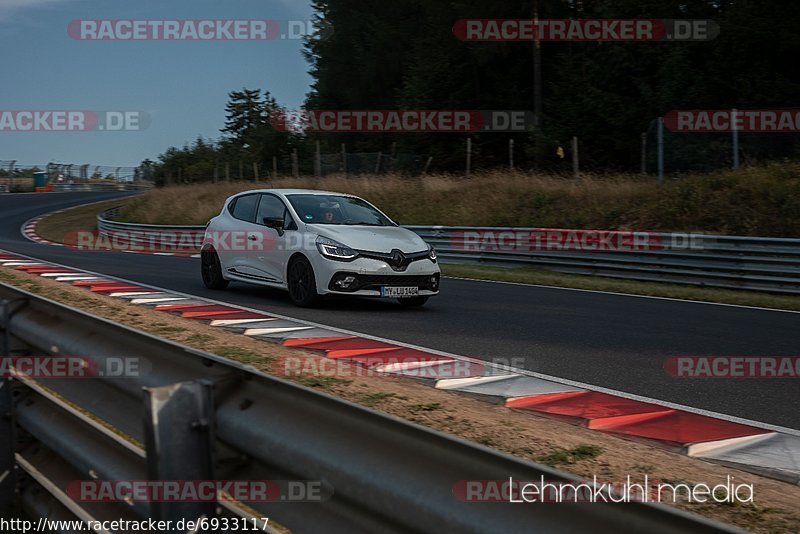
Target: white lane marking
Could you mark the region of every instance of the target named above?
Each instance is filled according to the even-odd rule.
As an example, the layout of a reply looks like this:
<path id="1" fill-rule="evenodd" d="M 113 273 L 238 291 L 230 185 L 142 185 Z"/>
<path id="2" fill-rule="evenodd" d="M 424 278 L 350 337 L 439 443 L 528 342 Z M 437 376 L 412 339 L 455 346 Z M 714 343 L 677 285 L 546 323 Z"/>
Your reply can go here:
<path id="1" fill-rule="evenodd" d="M 481 385 L 499 381 L 507 380 L 513 378 L 520 377 L 523 375 L 515 374 L 509 374 L 505 375 L 485 376 L 448 379 L 441 379 L 437 381 L 435 387 L 438 389 L 450 389 L 473 385 Z"/>
<path id="2" fill-rule="evenodd" d="M 800 431 L 782 426 L 752 420 L 730 415 L 620 391 L 586 383 L 502 365 L 503 370 L 568 385 L 578 388 L 590 390 L 641 402 L 649 403 L 732 422 L 800 437 Z M 200 299 L 209 304 L 217 304 L 255 313 L 267 315 L 271 318 L 277 318 L 352 336 L 364 338 L 430 353 L 486 366 L 493 364 L 487 361 L 446 352 L 417 345 L 321 324 L 248 307 L 162 288 L 143 283 L 116 277 L 108 277 L 119 281 L 153 289 L 160 292 L 184 296 L 188 299 Z M 51 262 L 48 264 L 64 268 L 72 268 L 61 264 Z M 108 276 L 90 271 L 83 271 L 98 276 Z M 0 253 L 11 253 L 0 249 Z M 768 309 L 766 311 L 781 311 Z"/>
<path id="3" fill-rule="evenodd" d="M 770 439 L 776 435 L 775 433 L 767 433 L 720 440 L 715 441 L 690 444 L 686 447 L 686 452 L 687 456 L 700 457 L 710 454 L 725 448 L 734 446 L 737 447 L 753 444 Z"/>
<path id="4" fill-rule="evenodd" d="M 147 298 L 135 299 L 131 300 L 131 304 L 148 304 L 155 303 L 172 302 L 185 301 L 190 299 L 187 297 L 176 297 L 174 298 Z"/>
<path id="5" fill-rule="evenodd" d="M 312 327 L 275 327 L 273 328 L 260 328 L 248 329 L 244 331 L 244 335 L 249 336 L 267 335 L 272 334 L 288 332 L 293 332 L 297 331 L 308 330 Z"/>
<path id="6" fill-rule="evenodd" d="M 264 318 L 256 319 L 248 319 L 226 320 L 212 320 L 209 326 L 215 327 L 228 326 L 244 324 L 257 323 L 265 322 L 271 320 L 278 320 L 276 319 L 270 319 L 265 316 Z"/>

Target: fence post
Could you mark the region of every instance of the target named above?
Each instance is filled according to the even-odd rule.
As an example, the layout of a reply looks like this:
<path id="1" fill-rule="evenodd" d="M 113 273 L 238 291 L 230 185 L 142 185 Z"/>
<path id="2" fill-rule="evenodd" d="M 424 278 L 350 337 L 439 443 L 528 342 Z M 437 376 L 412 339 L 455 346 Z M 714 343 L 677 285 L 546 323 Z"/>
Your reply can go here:
<path id="1" fill-rule="evenodd" d="M 230 182 L 230 162 L 226 162 L 225 167 L 226 182 Z"/>
<path id="2" fill-rule="evenodd" d="M 214 480 L 215 444 L 215 418 L 211 394 L 213 383 L 202 380 L 151 388 L 144 388 L 144 430 L 148 476 L 150 480 L 185 481 L 189 484 L 198 481 Z M 151 503 L 152 519 L 164 521 L 196 520 L 205 517 L 210 518 L 215 516 L 216 503 L 212 502 L 188 502 Z"/>
<path id="3" fill-rule="evenodd" d="M 272 160 L 273 174 L 272 178 L 273 180 L 277 179 L 278 172 L 277 157 L 278 156 L 273 156 Z"/>
<path id="4" fill-rule="evenodd" d="M 321 150 L 320 141 L 317 140 L 315 143 L 315 154 L 314 169 L 314 173 L 316 177 L 321 177 L 322 173 L 321 164 Z"/>
<path id="5" fill-rule="evenodd" d="M 424 175 L 426 175 L 428 172 L 433 159 L 433 157 L 431 156 L 429 156 L 424 167 L 423 174 Z"/>
<path id="6" fill-rule="evenodd" d="M 243 181 L 244 179 L 243 162 L 240 158 L 239 163 L 239 181 Z"/>
<path id="7" fill-rule="evenodd" d="M 471 174 L 472 154 L 472 139 L 468 137 L 467 142 L 466 167 L 466 175 L 468 178 Z"/>
<path id="8" fill-rule="evenodd" d="M 643 132 L 641 135 L 641 165 L 640 174 L 644 177 L 647 173 L 646 151 L 647 143 L 647 133 Z"/>
<path id="9" fill-rule="evenodd" d="M 514 146 L 515 142 L 514 139 L 510 139 L 509 142 L 509 167 L 511 171 L 513 171 L 515 166 L 514 163 Z"/>
<path id="10" fill-rule="evenodd" d="M 375 169 L 375 174 L 378 174 L 380 171 L 382 160 L 382 152 L 379 152 L 377 156 L 377 161 Z"/>
<path id="11" fill-rule="evenodd" d="M 738 128 L 736 124 L 736 120 L 738 115 L 738 110 L 734 108 L 731 113 L 732 134 L 733 156 L 732 160 L 733 164 L 733 169 L 736 170 L 739 168 L 739 132 Z"/>
<path id="12" fill-rule="evenodd" d="M 341 147 L 342 161 L 342 168 L 343 172 L 346 176 L 348 172 L 347 161 L 347 157 L 346 144 L 342 143 Z"/>
<path id="13" fill-rule="evenodd" d="M 657 156 L 658 168 L 657 172 L 658 180 L 658 184 L 662 186 L 664 179 L 664 153 L 663 124 L 663 117 L 659 117 L 657 120 Z"/>
<path id="14" fill-rule="evenodd" d="M 580 171 L 579 165 L 578 140 L 577 136 L 573 136 L 572 141 L 572 159 L 573 173 L 575 177 L 579 177 Z"/>
<path id="15" fill-rule="evenodd" d="M 219 160 L 217 160 L 215 164 L 213 179 L 213 183 L 217 183 L 219 179 Z"/>
<path id="16" fill-rule="evenodd" d="M 299 177 L 299 169 L 298 156 L 297 149 L 295 148 L 292 153 L 291 160 L 292 158 L 292 175 L 295 179 Z"/>
<path id="17" fill-rule="evenodd" d="M 259 182 L 258 163 L 259 162 L 253 162 L 253 168 L 254 180 L 255 182 Z"/>

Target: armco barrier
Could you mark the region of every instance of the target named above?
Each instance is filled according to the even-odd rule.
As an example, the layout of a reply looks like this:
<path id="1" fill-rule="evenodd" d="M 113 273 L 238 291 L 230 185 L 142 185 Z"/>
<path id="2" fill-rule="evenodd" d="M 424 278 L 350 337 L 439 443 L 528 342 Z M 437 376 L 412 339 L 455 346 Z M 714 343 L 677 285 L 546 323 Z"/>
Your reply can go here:
<path id="1" fill-rule="evenodd" d="M 435 247 L 443 263 L 453 263 L 504 266 L 532 266 L 566 273 L 759 291 L 800 295 L 800 239 L 647 232 L 616 232 L 554 229 L 421 226 L 406 226 Z M 179 252 L 197 252 L 204 228 L 200 226 L 163 226 L 113 222 L 114 209 L 98 215 L 98 230 L 101 235 L 115 239 L 118 243 L 168 249 Z"/>
<path id="2" fill-rule="evenodd" d="M 116 191 L 139 190 L 145 190 L 151 188 L 153 185 L 145 182 L 116 182 L 112 183 L 82 183 L 68 184 L 52 183 L 52 191 L 57 192 L 93 192 Z"/>
<path id="3" fill-rule="evenodd" d="M 110 360 L 135 360 L 137 372 L 124 377 L 99 374 L 93 379 L 45 379 L 20 376 L 0 381 L 0 482 L 0 509 L 19 496 L 28 516 L 90 520 L 152 518 L 158 520 L 194 519 L 202 515 L 245 518 L 266 517 L 299 532 L 523 532 L 533 527 L 544 532 L 582 532 L 599 529 L 618 532 L 686 533 L 691 532 L 732 532 L 729 527 L 662 506 L 635 502 L 625 505 L 597 502 L 548 505 L 462 502 L 453 492 L 459 483 L 468 480 L 486 481 L 578 481 L 573 476 L 437 432 L 269 376 L 241 364 L 154 337 L 0 283 L 0 355 L 76 355 L 93 360 L 97 369 L 108 369 Z M 326 497 L 315 502 L 247 501 L 248 511 L 235 502 L 169 502 L 93 503 L 74 498 L 75 481 L 88 479 L 93 483 L 118 481 L 285 480 L 321 482 Z"/>

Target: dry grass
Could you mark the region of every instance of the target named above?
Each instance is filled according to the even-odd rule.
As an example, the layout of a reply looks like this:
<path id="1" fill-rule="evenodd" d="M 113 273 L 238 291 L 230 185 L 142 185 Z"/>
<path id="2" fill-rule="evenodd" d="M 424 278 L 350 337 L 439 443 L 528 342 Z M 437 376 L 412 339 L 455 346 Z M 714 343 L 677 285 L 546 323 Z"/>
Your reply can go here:
<path id="1" fill-rule="evenodd" d="M 120 200 L 111 200 L 97 203 L 93 203 L 69 209 L 57 214 L 47 216 L 40 220 L 36 227 L 36 232 L 40 237 L 53 242 L 63 243 L 69 235 L 74 235 L 78 231 L 93 231 L 96 227 L 96 217 L 100 212 L 120 205 Z"/>
<path id="2" fill-rule="evenodd" d="M 297 179 L 282 178 L 269 183 L 242 182 L 168 187 L 150 192 L 130 202 L 122 214 L 123 220 L 156 224 L 203 224 L 218 213 L 226 196 L 257 187 L 292 187 L 329 190 L 355 194 L 373 202 L 402 224 L 427 224 L 489 226 L 516 226 L 667 231 L 700 231 L 738 235 L 800 236 L 800 165 L 781 164 L 738 171 L 685 177 L 659 188 L 654 179 L 630 175 L 586 175 L 579 179 L 553 175 L 533 175 L 519 172 L 495 171 L 478 174 L 469 179 L 453 175 L 436 175 L 412 177 L 402 175 L 305 177 Z"/>

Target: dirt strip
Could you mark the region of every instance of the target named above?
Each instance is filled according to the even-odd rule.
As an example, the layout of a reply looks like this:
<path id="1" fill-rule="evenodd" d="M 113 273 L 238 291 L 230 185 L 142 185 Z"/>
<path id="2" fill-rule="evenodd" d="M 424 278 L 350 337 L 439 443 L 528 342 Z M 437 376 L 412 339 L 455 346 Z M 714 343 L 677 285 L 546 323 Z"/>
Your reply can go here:
<path id="1" fill-rule="evenodd" d="M 550 465 L 589 479 L 595 476 L 602 481 L 624 481 L 629 475 L 636 483 L 645 477 L 667 483 L 724 484 L 729 476 L 738 484 L 753 484 L 754 503 L 708 504 L 677 502 L 677 507 L 757 532 L 797 532 L 800 527 L 800 487 L 689 457 L 651 446 L 507 408 L 458 393 L 438 390 L 413 380 L 364 375 L 363 371 L 344 364 L 337 366 L 337 376 L 322 376 L 312 371 L 325 368 L 320 354 L 295 350 L 209 326 L 205 323 L 155 311 L 147 307 L 130 305 L 127 301 L 91 293 L 87 290 L 8 268 L 0 268 L 0 280 L 54 300 L 134 328 L 251 365 L 261 370 L 363 405 L 521 457 Z M 299 368 L 311 371 L 299 375 L 285 370 L 298 369 L 298 357 L 302 362 Z M 519 504 L 533 506 L 548 504 Z"/>

